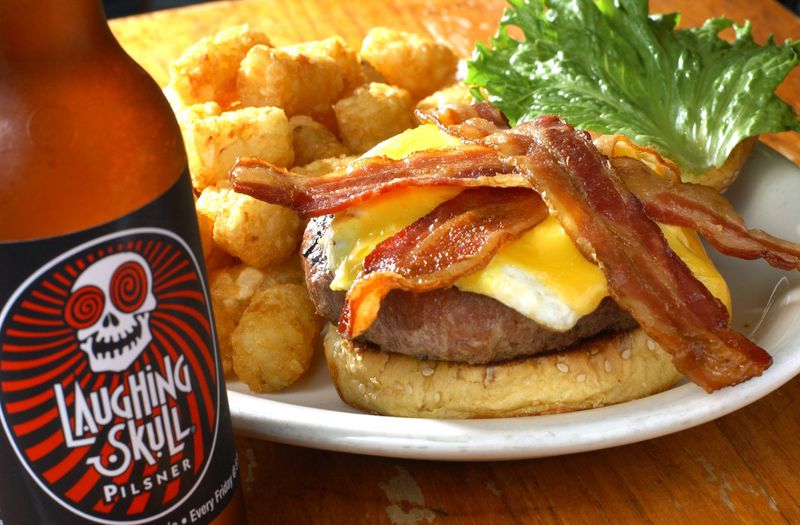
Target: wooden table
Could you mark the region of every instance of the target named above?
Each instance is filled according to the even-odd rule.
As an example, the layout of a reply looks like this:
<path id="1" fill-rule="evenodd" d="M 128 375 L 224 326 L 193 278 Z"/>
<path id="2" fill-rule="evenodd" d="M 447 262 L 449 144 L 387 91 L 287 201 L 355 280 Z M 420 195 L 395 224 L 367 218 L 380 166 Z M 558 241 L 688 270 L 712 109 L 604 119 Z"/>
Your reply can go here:
<path id="1" fill-rule="evenodd" d="M 396 524 L 457 523 L 800 523 L 800 378 L 795 378 L 775 393 L 727 417 L 671 436 L 607 450 L 553 458 L 509 462 L 451 463 L 388 459 L 312 450 L 239 437 L 238 443 L 250 523 L 389 523 Z M 382 0 L 353 2 L 326 0 L 246 0 L 213 4 L 114 21 L 111 28 L 129 52 L 163 85 L 167 80 L 167 64 L 193 42 L 224 27 L 245 22 L 265 31 L 277 45 L 339 34 L 356 45 L 370 27 L 381 25 L 431 34 L 451 42 L 461 54 L 467 55 L 476 39 L 485 39 L 494 31 L 504 3 L 498 0 Z M 682 11 L 684 25 L 697 25 L 710 16 L 724 15 L 740 23 L 749 18 L 754 23 L 756 40 L 763 41 L 771 31 L 779 41 L 800 38 L 800 20 L 773 0 L 653 0 L 652 11 Z M 800 159 L 800 137 L 787 133 L 764 137 L 764 141 L 797 163 Z M 800 110 L 800 70 L 793 71 L 778 93 Z"/>

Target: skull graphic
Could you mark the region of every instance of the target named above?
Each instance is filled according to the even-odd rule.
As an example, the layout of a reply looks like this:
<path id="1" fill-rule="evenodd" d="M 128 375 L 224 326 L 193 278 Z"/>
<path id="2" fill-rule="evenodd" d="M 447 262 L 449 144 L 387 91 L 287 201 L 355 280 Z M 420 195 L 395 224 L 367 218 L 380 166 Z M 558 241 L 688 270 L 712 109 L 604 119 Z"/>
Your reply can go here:
<path id="1" fill-rule="evenodd" d="M 152 289 L 153 278 L 151 269 L 144 257 L 132 252 L 123 252 L 104 257 L 90 265 L 79 276 L 73 286 L 65 310 L 65 320 L 76 332 L 80 348 L 88 357 L 92 372 L 119 372 L 128 368 L 139 356 L 152 340 L 149 323 L 150 313 L 156 309 L 157 302 Z"/>

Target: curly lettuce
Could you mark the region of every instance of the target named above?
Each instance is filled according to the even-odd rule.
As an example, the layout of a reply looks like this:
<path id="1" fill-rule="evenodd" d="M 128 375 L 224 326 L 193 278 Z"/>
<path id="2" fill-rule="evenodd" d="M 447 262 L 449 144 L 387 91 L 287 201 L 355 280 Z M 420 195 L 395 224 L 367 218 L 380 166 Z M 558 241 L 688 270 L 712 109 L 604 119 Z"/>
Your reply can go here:
<path id="1" fill-rule="evenodd" d="M 648 0 L 509 0 L 510 7 L 505 11 L 498 30 L 488 46 L 479 43 L 468 65 L 467 84 L 474 86 L 473 95 L 480 99 L 488 99 L 505 113 L 513 125 L 546 114 L 557 114 L 574 126 L 603 134 L 622 133 L 641 145 L 650 146 L 677 163 L 688 176 L 722 165 L 732 150 L 743 139 L 763 133 L 800 129 L 800 120 L 791 107 L 775 95 L 775 89 L 798 62 L 800 42 L 788 40 L 779 46 L 770 38 L 763 47 L 753 41 L 750 22 L 740 26 L 725 18 L 712 18 L 700 27 L 676 30 L 679 14 L 648 15 Z M 720 38 L 718 34 L 729 27 L 736 33 L 732 43 Z"/>

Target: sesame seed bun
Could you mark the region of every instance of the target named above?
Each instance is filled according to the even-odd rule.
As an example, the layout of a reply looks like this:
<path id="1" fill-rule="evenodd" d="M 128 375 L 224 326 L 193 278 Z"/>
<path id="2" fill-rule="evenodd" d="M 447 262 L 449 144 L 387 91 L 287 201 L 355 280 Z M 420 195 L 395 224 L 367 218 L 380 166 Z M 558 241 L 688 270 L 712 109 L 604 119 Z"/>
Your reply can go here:
<path id="1" fill-rule="evenodd" d="M 488 418 L 521 416 L 572 411 L 619 403 L 653 394 L 668 389 L 682 377 L 673 366 L 669 355 L 663 351 L 639 329 L 588 340 L 568 351 L 489 365 L 480 365 L 430 360 L 424 361 L 400 354 L 384 352 L 371 345 L 350 341 L 340 337 L 333 325 L 327 325 L 324 332 L 324 348 L 330 374 L 342 399 L 356 408 L 384 415 L 432 418 Z"/>

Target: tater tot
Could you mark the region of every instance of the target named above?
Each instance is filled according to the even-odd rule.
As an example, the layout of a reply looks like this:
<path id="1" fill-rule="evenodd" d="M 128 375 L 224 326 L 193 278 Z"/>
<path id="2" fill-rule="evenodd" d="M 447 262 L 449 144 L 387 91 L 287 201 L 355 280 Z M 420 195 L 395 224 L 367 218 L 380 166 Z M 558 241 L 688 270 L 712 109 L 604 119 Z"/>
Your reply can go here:
<path id="1" fill-rule="evenodd" d="M 198 119 L 213 116 L 219 116 L 222 112 L 222 107 L 216 102 L 205 102 L 191 105 L 180 109 L 176 114 L 178 122 L 182 125 L 188 124 Z"/>
<path id="2" fill-rule="evenodd" d="M 340 36 L 334 36 L 323 40 L 306 42 L 282 48 L 289 52 L 309 57 L 312 61 L 323 63 L 333 63 L 341 73 L 343 80 L 343 92 L 349 92 L 365 82 L 364 76 L 358 54 Z"/>
<path id="3" fill-rule="evenodd" d="M 421 100 L 416 107 L 421 110 L 429 110 L 448 105 L 472 104 L 474 100 L 470 92 L 469 87 L 462 83 L 457 83 L 440 90 Z"/>
<path id="4" fill-rule="evenodd" d="M 170 66 L 171 81 L 168 88 L 186 106 L 202 102 L 217 101 L 226 107 L 236 99 L 236 80 L 240 63 L 253 45 L 270 45 L 270 41 L 264 33 L 251 29 L 247 24 L 226 29 L 210 37 L 203 38 L 189 48 L 176 60 Z"/>
<path id="5" fill-rule="evenodd" d="M 206 220 L 210 221 L 213 233 L 213 225 L 220 210 L 225 200 L 227 194 L 231 189 L 229 185 L 222 183 L 218 185 L 208 186 L 203 189 L 195 204 L 198 217 L 202 217 Z"/>
<path id="6" fill-rule="evenodd" d="M 243 313 L 249 304 L 253 296 L 261 287 L 265 274 L 259 270 L 243 264 L 210 272 L 209 285 L 212 304 L 214 313 L 220 352 L 225 373 L 229 374 L 232 370 L 232 348 L 231 337 Z"/>
<path id="7" fill-rule="evenodd" d="M 209 271 L 234 264 L 234 259 L 214 242 L 213 235 L 214 224 L 219 210 L 225 199 L 226 192 L 231 191 L 227 184 L 222 183 L 218 186 L 209 186 L 205 188 L 195 203 L 206 266 Z"/>
<path id="8" fill-rule="evenodd" d="M 213 240 L 213 220 L 207 216 L 198 212 L 197 217 L 199 233 L 201 242 L 204 259 L 207 260 L 211 253 L 214 247 Z"/>
<path id="9" fill-rule="evenodd" d="M 263 271 L 244 264 L 239 264 L 209 271 L 209 286 L 212 305 L 215 316 L 215 324 L 224 371 L 227 375 L 232 372 L 232 346 L 231 337 L 243 314 L 256 292 L 268 288 L 284 284 L 304 285 L 304 274 L 299 254 Z"/>
<path id="10" fill-rule="evenodd" d="M 344 143 L 353 153 L 363 153 L 379 142 L 397 134 L 412 126 L 414 122 L 410 95 L 406 90 L 379 83 L 372 83 L 357 89 L 352 95 L 337 102 L 334 107 L 337 123 Z"/>
<path id="11" fill-rule="evenodd" d="M 213 236 L 214 242 L 231 255 L 256 268 L 264 268 L 285 259 L 298 248 L 301 236 L 303 224 L 295 212 L 287 208 L 266 203 L 248 196 L 228 191 L 214 223 Z"/>
<path id="12" fill-rule="evenodd" d="M 319 159 L 337 156 L 348 152 L 345 146 L 327 128 L 310 117 L 301 115 L 293 117 L 288 121 L 292 134 L 292 141 L 296 165 L 302 166 Z"/>
<path id="13" fill-rule="evenodd" d="M 322 324 L 321 319 L 317 317 L 305 287 L 293 284 L 284 284 L 268 288 L 257 293 L 247 307 L 231 337 L 233 368 L 239 378 L 254 392 L 270 392 L 280 390 L 292 384 L 309 368 Z"/>
<path id="14" fill-rule="evenodd" d="M 374 82 L 383 83 L 387 83 L 386 78 L 371 64 L 365 60 L 361 60 L 361 68 L 365 83 L 370 83 Z"/>
<path id="15" fill-rule="evenodd" d="M 177 119 L 185 146 L 192 138 L 192 130 L 194 122 L 200 119 L 208 117 L 217 116 L 222 113 L 222 109 L 218 103 L 214 102 L 208 102 L 196 104 L 187 107 L 183 107 L 180 102 L 177 102 L 170 97 L 170 91 L 166 88 L 164 91 L 168 98 L 176 114 Z M 193 160 L 190 159 L 190 167 Z"/>
<path id="16" fill-rule="evenodd" d="M 270 287 L 281 284 L 297 284 L 304 285 L 305 279 L 304 271 L 300 254 L 296 253 L 279 264 L 273 265 L 263 270 L 264 276 L 262 283 L 262 288 Z"/>
<path id="17" fill-rule="evenodd" d="M 303 166 L 299 166 L 292 169 L 292 172 L 311 177 L 316 177 L 328 175 L 334 172 L 346 169 L 349 164 L 357 158 L 356 156 L 340 155 L 339 156 L 320 159 Z"/>
<path id="18" fill-rule="evenodd" d="M 281 166 L 290 166 L 293 162 L 292 136 L 286 116 L 282 109 L 271 107 L 250 107 L 184 122 L 184 137 L 194 189 L 200 191 L 216 182 L 228 180 L 228 171 L 233 165 L 237 157 L 257 156 L 273 164 Z"/>
<path id="19" fill-rule="evenodd" d="M 214 243 L 209 254 L 206 259 L 206 267 L 208 271 L 229 267 L 235 265 L 238 261 L 221 248 Z"/>
<path id="20" fill-rule="evenodd" d="M 244 264 L 239 264 L 234 266 L 215 271 L 210 278 L 212 297 L 218 299 L 225 312 L 229 314 L 238 324 L 238 319 L 244 311 L 255 293 L 261 289 L 267 273 L 263 271 Z"/>
<path id="21" fill-rule="evenodd" d="M 418 100 L 453 82 L 458 60 L 451 48 L 446 45 L 418 35 L 384 28 L 375 28 L 370 31 L 362 43 L 361 56 L 373 66 L 387 79 L 388 83 L 409 90 L 414 100 Z"/>
<path id="22" fill-rule="evenodd" d="M 341 38 L 335 37 L 323 41 L 282 48 L 271 48 L 267 46 L 254 46 L 242 61 L 238 75 L 237 86 L 238 96 L 245 106 L 274 106 L 283 108 L 287 115 L 292 116 L 300 114 L 316 116 L 330 111 L 330 105 L 342 95 L 363 81 L 360 65 L 354 51 L 347 46 Z"/>
<path id="23" fill-rule="evenodd" d="M 245 195 L 237 193 L 224 184 L 205 188 L 196 202 L 197 214 L 213 222 L 212 235 L 214 243 L 231 255 L 256 268 L 263 268 L 282 261 L 295 251 L 300 241 L 303 225 L 296 213 L 287 208 L 266 203 Z"/>

